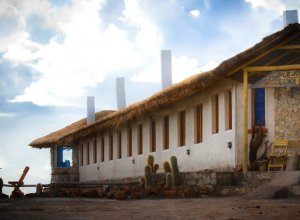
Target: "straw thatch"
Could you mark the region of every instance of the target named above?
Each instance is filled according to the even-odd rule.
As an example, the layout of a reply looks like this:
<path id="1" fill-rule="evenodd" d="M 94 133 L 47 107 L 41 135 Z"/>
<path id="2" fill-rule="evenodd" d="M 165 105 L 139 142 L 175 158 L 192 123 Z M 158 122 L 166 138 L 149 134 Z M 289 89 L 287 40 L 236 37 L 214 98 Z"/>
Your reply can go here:
<path id="1" fill-rule="evenodd" d="M 37 139 L 33 141 L 30 145 L 34 147 L 42 148 L 54 146 L 58 141 L 66 136 L 75 132 L 83 128 L 86 128 L 87 126 L 87 119 L 85 118 L 66 126 L 66 127 L 49 134 L 43 137 Z M 95 119 L 96 123 L 98 121 L 105 116 L 109 114 L 114 112 L 115 111 L 106 110 L 105 111 L 101 111 L 96 113 L 95 115 Z"/>
<path id="2" fill-rule="evenodd" d="M 214 70 L 203 73 L 197 74 L 179 83 L 173 85 L 166 89 L 159 92 L 144 100 L 131 105 L 126 108 L 119 111 L 107 114 L 90 126 L 79 126 L 74 129 L 70 129 L 71 125 L 63 129 L 46 136 L 33 141 L 30 145 L 39 148 L 53 146 L 59 144 L 69 144 L 74 143 L 74 141 L 91 134 L 104 131 L 109 129 L 118 128 L 123 125 L 146 115 L 150 113 L 163 108 L 184 98 L 194 94 L 219 83 L 225 79 L 227 73 L 239 67 L 241 67 L 250 60 L 263 53 L 273 47 L 288 39 L 296 34 L 299 34 L 300 27 L 299 23 L 298 24 L 290 25 L 281 31 L 267 37 L 253 47 L 223 62 L 216 68 Z M 48 138 L 53 134 L 53 138 Z M 236 77 L 233 75 L 229 77 Z M 236 75 L 239 73 L 237 70 Z"/>

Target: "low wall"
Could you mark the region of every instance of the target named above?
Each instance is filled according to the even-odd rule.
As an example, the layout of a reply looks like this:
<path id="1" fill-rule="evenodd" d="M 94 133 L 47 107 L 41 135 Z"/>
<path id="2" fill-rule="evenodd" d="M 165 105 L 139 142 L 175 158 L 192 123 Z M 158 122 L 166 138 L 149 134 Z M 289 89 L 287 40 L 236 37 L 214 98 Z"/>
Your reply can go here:
<path id="1" fill-rule="evenodd" d="M 78 182 L 79 180 L 79 176 L 78 169 L 74 168 L 75 167 L 66 168 L 56 167 L 52 167 L 51 180 L 52 183 L 57 183 L 74 182 Z"/>
<path id="2" fill-rule="evenodd" d="M 244 186 L 253 189 L 258 186 L 268 182 L 271 180 L 275 172 L 249 172 L 245 178 L 243 173 L 225 172 L 202 171 L 200 172 L 187 172 L 181 173 L 182 185 L 174 188 L 181 189 L 188 189 L 192 191 L 194 196 L 206 194 L 207 195 L 223 195 L 222 190 L 227 187 L 239 187 Z M 115 180 L 103 181 L 96 181 L 73 183 L 69 186 L 68 183 L 56 183 L 56 195 L 65 196 L 96 196 L 103 197 L 109 191 L 127 190 L 128 191 L 140 191 L 144 189 L 142 178 L 127 178 Z M 165 187 L 166 174 L 162 173 L 158 173 L 153 176 L 154 180 L 154 185 L 159 187 L 156 189 L 158 195 L 162 195 L 164 190 L 170 190 Z"/>

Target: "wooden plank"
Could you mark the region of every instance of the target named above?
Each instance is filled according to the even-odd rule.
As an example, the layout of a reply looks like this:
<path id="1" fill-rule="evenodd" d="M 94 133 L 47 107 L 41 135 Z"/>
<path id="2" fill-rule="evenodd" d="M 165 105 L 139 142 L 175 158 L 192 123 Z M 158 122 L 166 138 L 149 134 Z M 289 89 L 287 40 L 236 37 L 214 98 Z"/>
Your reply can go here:
<path id="1" fill-rule="evenodd" d="M 244 68 L 247 67 L 247 66 L 252 64 L 261 58 L 265 56 L 274 51 L 285 44 L 291 40 L 292 40 L 299 36 L 300 34 L 300 33 L 298 33 L 296 34 L 292 37 L 282 42 L 276 47 L 274 47 L 270 49 L 263 53 L 262 53 L 253 59 L 238 67 L 234 69 L 228 73 L 227 72 L 226 76 L 230 76 L 232 75 L 239 70 Z"/>
<path id="2" fill-rule="evenodd" d="M 285 50 L 296 49 L 300 49 L 300 45 L 284 45 L 279 47 L 276 49 Z"/>
<path id="3" fill-rule="evenodd" d="M 278 71 L 289 70 L 293 70 L 300 69 L 300 64 L 292 64 L 294 65 L 289 65 L 273 66 L 255 66 L 245 67 L 244 70 L 248 72 L 255 72 L 272 71 Z"/>

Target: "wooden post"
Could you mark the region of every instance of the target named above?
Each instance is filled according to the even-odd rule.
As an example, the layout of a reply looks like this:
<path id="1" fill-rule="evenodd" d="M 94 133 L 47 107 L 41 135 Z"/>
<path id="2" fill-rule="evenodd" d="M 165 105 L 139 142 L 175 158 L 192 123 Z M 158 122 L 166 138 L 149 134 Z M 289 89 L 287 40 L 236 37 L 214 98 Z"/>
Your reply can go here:
<path id="1" fill-rule="evenodd" d="M 243 89 L 244 101 L 243 110 L 244 116 L 243 120 L 244 126 L 244 133 L 243 152 L 243 171 L 244 177 L 247 173 L 248 159 L 248 73 L 244 68 L 243 71 L 243 81 L 244 85 Z"/>
<path id="2" fill-rule="evenodd" d="M 2 178 L 0 178 L 0 198 L 2 194 L 3 182 Z"/>

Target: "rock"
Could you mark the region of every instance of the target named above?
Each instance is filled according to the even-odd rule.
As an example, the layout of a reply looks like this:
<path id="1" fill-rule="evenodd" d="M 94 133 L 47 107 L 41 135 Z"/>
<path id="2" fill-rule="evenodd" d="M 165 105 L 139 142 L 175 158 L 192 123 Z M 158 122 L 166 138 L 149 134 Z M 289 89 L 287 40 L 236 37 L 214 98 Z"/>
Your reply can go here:
<path id="1" fill-rule="evenodd" d="M 98 190 L 96 189 L 90 189 L 92 190 L 88 190 L 86 194 L 86 196 L 91 197 L 98 197 Z"/>
<path id="2" fill-rule="evenodd" d="M 114 191 L 110 191 L 106 194 L 106 198 L 109 199 L 114 199 L 115 193 Z"/>
<path id="3" fill-rule="evenodd" d="M 149 186 L 148 188 L 147 186 L 145 190 L 148 195 L 150 195 L 161 196 L 162 194 L 163 188 L 159 186 Z"/>
<path id="4" fill-rule="evenodd" d="M 129 186 L 125 186 L 127 187 L 124 187 L 124 192 L 125 190 L 126 195 L 130 195 L 132 191 L 132 190 Z"/>
<path id="5" fill-rule="evenodd" d="M 127 196 L 125 191 L 120 191 L 116 192 L 114 196 L 116 200 L 123 200 L 127 199 Z"/>
<path id="6" fill-rule="evenodd" d="M 198 193 L 201 194 L 207 194 L 208 192 L 208 190 L 206 186 L 204 185 L 203 185 L 199 187 Z"/>
<path id="7" fill-rule="evenodd" d="M 183 191 L 185 198 L 191 197 L 195 197 L 197 195 L 195 193 L 192 189 L 188 188 Z"/>
<path id="8" fill-rule="evenodd" d="M 100 197 L 105 197 L 105 193 L 102 188 L 101 188 L 97 190 L 99 198 Z"/>
<path id="9" fill-rule="evenodd" d="M 142 199 L 144 196 L 143 192 L 133 191 L 135 192 L 131 192 L 131 198 L 134 199 Z"/>
<path id="10" fill-rule="evenodd" d="M 176 198 L 177 194 L 177 192 L 173 190 L 167 190 L 163 192 L 164 197 L 169 198 Z"/>

